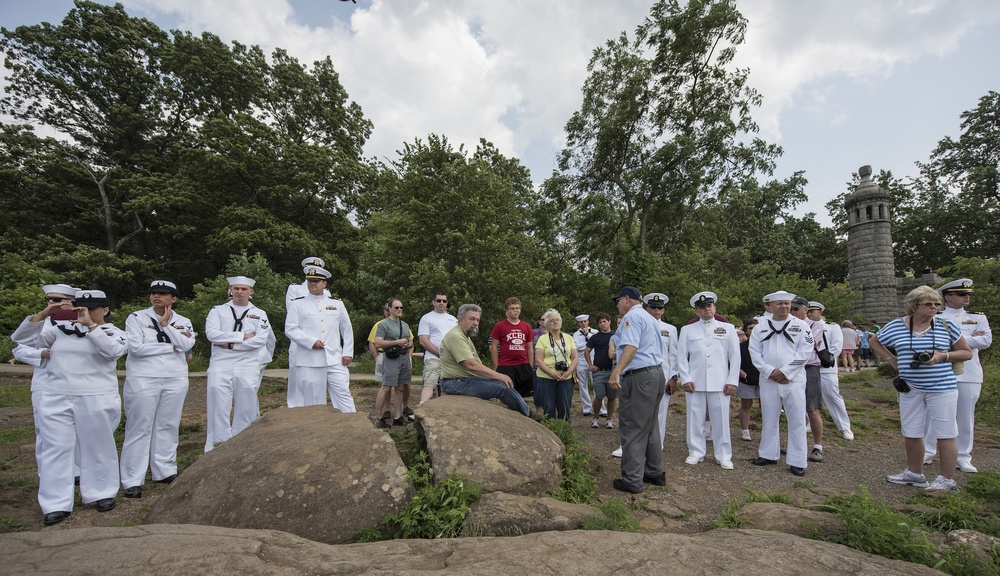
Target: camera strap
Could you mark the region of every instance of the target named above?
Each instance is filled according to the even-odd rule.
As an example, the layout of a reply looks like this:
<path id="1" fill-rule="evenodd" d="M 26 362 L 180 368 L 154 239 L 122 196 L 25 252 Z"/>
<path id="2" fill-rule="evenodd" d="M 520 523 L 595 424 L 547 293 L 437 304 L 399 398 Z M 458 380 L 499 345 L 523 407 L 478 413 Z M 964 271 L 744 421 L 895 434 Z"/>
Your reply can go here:
<path id="1" fill-rule="evenodd" d="M 939 318 L 933 318 L 929 327 L 929 331 L 931 332 L 932 340 L 932 344 L 931 348 L 932 352 L 936 350 L 936 345 L 935 322 Z M 913 318 L 914 317 L 910 316 L 909 329 L 909 342 L 911 351 L 915 351 L 913 345 L 913 337 L 914 333 L 913 324 Z"/>
<path id="2" fill-rule="evenodd" d="M 549 333 L 550 345 L 553 350 L 553 357 L 555 360 L 555 351 L 559 350 L 563 357 L 563 362 L 568 362 L 568 358 L 566 354 L 565 343 L 560 336 L 560 344 L 558 347 L 555 343 L 552 337 L 551 333 Z"/>

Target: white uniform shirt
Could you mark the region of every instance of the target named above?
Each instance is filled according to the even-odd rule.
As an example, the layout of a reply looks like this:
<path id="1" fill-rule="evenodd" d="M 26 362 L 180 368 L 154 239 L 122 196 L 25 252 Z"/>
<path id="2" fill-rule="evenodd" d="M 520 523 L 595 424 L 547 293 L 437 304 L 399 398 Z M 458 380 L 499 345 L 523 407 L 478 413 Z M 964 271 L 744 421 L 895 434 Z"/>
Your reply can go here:
<path id="1" fill-rule="evenodd" d="M 128 356 L 126 360 L 126 370 L 129 376 L 148 377 L 164 377 L 187 376 L 188 370 L 185 354 L 195 345 L 194 332 L 191 320 L 172 311 L 168 326 L 160 328 L 160 316 L 151 308 L 130 314 L 125 323 L 125 330 L 128 349 Z M 158 329 L 171 341 L 166 343 L 158 341 Z M 182 331 L 193 335 L 184 337 Z"/>
<path id="2" fill-rule="evenodd" d="M 106 323 L 91 331 L 79 324 L 72 326 L 86 336 L 79 337 L 74 334 L 66 334 L 57 328 L 50 325 L 41 331 L 38 340 L 39 345 L 50 349 L 50 357 L 47 367 L 50 376 L 44 386 L 44 393 L 75 395 L 118 394 L 118 381 L 116 373 L 116 362 L 127 350 L 125 333 L 110 323 Z"/>
<path id="3" fill-rule="evenodd" d="M 789 315 L 786 321 L 764 320 L 755 327 L 750 336 L 748 347 L 752 362 L 759 371 L 762 379 L 768 379 L 775 369 L 779 369 L 790 382 L 804 383 L 806 378 L 804 367 L 805 363 L 814 349 L 813 338 L 807 323 Z"/>
<path id="4" fill-rule="evenodd" d="M 269 339 L 272 329 L 266 313 L 251 303 L 246 307 L 236 307 L 231 302 L 211 308 L 206 320 L 205 337 L 213 343 L 210 362 L 247 362 L 248 366 L 259 365 L 260 349 Z M 236 318 L 242 317 L 242 327 L 237 330 L 233 312 Z M 213 344 L 232 344 L 232 349 L 218 347 Z M 244 339 L 244 333 L 255 333 L 254 338 Z"/>
<path id="5" fill-rule="evenodd" d="M 653 318 L 661 337 L 663 360 L 662 364 L 664 375 L 667 380 L 677 375 L 678 357 L 678 333 L 675 327 L 661 320 L 657 320 Z"/>
<path id="6" fill-rule="evenodd" d="M 596 329 L 588 327 L 586 336 L 580 328 L 574 331 L 572 335 L 578 354 L 581 360 L 583 359 L 583 354 L 586 347 L 587 340 L 593 335 L 599 333 Z"/>
<path id="7" fill-rule="evenodd" d="M 446 313 L 438 313 L 433 311 L 424 315 L 420 320 L 418 327 L 418 338 L 423 335 L 427 335 L 430 342 L 440 350 L 441 345 L 444 335 L 450 330 L 456 326 L 458 321 L 456 317 Z M 429 360 L 438 359 L 440 357 L 425 349 L 423 360 Z"/>
<path id="8" fill-rule="evenodd" d="M 318 367 L 339 364 L 344 356 L 353 356 L 354 345 L 353 328 L 347 311 L 342 301 L 325 296 L 309 295 L 292 301 L 287 312 L 285 328 L 286 336 L 300 347 L 294 363 L 298 366 Z M 326 344 L 324 349 L 312 349 L 313 344 L 317 341 L 322 341 Z"/>
<path id="9" fill-rule="evenodd" d="M 839 325 L 826 322 L 821 320 L 816 322 L 813 326 L 814 338 L 818 350 L 828 349 L 833 354 L 835 361 L 834 366 L 827 368 L 820 367 L 820 373 L 828 373 L 837 374 L 840 353 L 843 349 L 843 332 Z M 826 342 L 824 345 L 824 335 Z"/>
<path id="10" fill-rule="evenodd" d="M 972 358 L 964 363 L 965 372 L 956 376 L 958 382 L 973 383 L 982 383 L 984 379 L 983 369 L 979 357 L 979 350 L 987 348 L 992 344 L 992 333 L 986 316 L 982 314 L 970 313 L 963 309 L 946 308 L 936 316 L 953 321 L 960 329 L 966 341 L 972 350 Z M 986 333 L 975 337 L 974 334 L 981 331 Z"/>
<path id="11" fill-rule="evenodd" d="M 693 381 L 696 392 L 722 392 L 725 385 L 738 385 L 741 360 L 739 342 L 735 326 L 712 319 L 707 321 L 700 319 L 697 322 L 683 326 L 680 331 L 677 356 L 677 363 L 680 385 Z"/>

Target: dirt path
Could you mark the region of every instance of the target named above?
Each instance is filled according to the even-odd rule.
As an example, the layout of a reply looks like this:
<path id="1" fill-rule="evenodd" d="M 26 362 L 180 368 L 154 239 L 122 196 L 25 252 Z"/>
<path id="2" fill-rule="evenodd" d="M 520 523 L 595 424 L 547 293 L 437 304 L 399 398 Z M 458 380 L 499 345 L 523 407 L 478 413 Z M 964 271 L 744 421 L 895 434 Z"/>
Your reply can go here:
<path id="1" fill-rule="evenodd" d="M 619 476 L 620 461 L 609 454 L 619 445 L 618 431 L 604 428 L 591 429 L 589 417 L 583 417 L 576 399 L 572 415 L 573 427 L 592 455 L 592 465 L 598 474 L 598 499 L 622 497 L 633 505 L 645 531 L 697 532 L 709 529 L 731 498 L 745 498 L 748 489 L 766 493 L 779 492 L 802 498 L 805 492 L 824 493 L 855 490 L 866 485 L 874 498 L 896 503 L 905 501 L 914 491 L 886 483 L 883 475 L 900 471 L 905 463 L 894 395 L 887 382 L 842 384 L 857 439 L 845 442 L 838 433 L 827 434 L 824 443 L 825 462 L 811 463 L 804 478 L 797 478 L 788 473 L 785 465 L 758 467 L 749 464 L 757 455 L 760 417 L 756 407 L 752 416 L 753 442 L 740 441 L 737 420 L 733 419 L 733 471 L 723 471 L 710 455 L 703 464 L 686 466 L 684 395 L 675 395 L 671 402 L 664 456 L 667 467 L 667 487 L 647 487 L 645 494 L 630 496 L 612 489 L 612 481 Z M 36 499 L 37 487 L 31 407 L 0 407 L 0 531 L 43 529 Z M 78 501 L 72 517 L 48 530 L 93 526 L 122 526 L 137 525 L 167 487 L 146 481 L 142 500 L 119 499 L 115 511 L 100 513 Z M 205 440 L 205 378 L 194 376 L 185 404 L 178 457 L 183 467 L 199 456 Z M 1000 430 L 978 425 L 974 461 L 981 470 L 1000 471 Z M 282 379 L 266 377 L 262 385 L 261 404 L 263 412 L 285 404 L 285 383 Z M 0 374 L 0 399 L 23 393 L 26 399 L 28 380 L 24 375 Z M 358 410 L 372 414 L 376 388 L 351 384 Z M 936 462 L 925 469 L 928 475 L 937 473 Z M 830 419 L 825 419 L 827 432 L 835 430 Z M 965 475 L 957 471 L 955 477 L 961 485 Z M 417 386 L 412 397 L 419 398 Z M 734 402 L 733 416 L 739 403 Z"/>

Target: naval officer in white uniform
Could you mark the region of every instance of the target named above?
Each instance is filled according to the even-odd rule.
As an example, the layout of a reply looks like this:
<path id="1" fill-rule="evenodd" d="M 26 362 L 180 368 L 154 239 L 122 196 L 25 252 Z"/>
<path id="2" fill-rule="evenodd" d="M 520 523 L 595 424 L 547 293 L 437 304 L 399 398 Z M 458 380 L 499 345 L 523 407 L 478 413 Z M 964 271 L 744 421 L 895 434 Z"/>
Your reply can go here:
<path id="1" fill-rule="evenodd" d="M 292 340 L 289 345 L 288 362 L 287 407 L 300 407 L 304 405 L 302 395 L 298 385 L 298 381 L 296 373 L 296 361 L 298 345 Z M 304 280 L 300 283 L 289 285 L 286 291 L 285 299 L 286 315 L 292 300 L 309 295 L 308 280 Z M 320 268 L 326 267 L 324 260 L 318 257 L 306 257 L 301 263 L 304 275 L 306 267 L 313 266 Z M 324 289 L 324 295 L 329 296 L 329 292 Z"/>

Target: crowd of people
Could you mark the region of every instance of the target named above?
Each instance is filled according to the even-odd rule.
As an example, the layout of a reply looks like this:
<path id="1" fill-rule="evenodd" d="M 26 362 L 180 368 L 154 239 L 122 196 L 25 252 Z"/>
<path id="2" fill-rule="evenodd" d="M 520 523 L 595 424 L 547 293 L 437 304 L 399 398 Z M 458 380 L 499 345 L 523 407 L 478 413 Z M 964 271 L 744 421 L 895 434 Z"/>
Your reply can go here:
<path id="1" fill-rule="evenodd" d="M 448 293 L 437 291 L 414 333 L 403 317 L 404 301 L 391 297 L 383 307 L 384 318 L 372 327 L 368 340 L 380 384 L 374 409 L 377 427 L 405 426 L 414 416 L 409 400 L 414 354 L 423 354 L 422 404 L 440 395 L 464 395 L 497 401 L 526 417 L 570 420 L 574 392 L 579 390 L 582 412 L 594 428 L 618 429 L 622 475 L 612 483 L 617 490 L 640 494 L 644 484 L 666 485 L 663 449 L 670 396 L 682 390 L 686 401 L 686 466 L 703 463 L 711 440 L 715 462 L 724 470 L 733 470 L 729 397 L 739 397 L 740 440 L 751 441 L 750 412 L 756 398 L 763 422 L 756 466 L 777 465 L 781 454 L 779 422 L 783 413 L 787 424 L 785 459 L 789 473 L 803 477 L 810 462 L 823 462 L 823 404 L 845 440 L 855 439 L 839 385 L 839 371 L 860 369 L 878 358 L 896 368 L 907 468 L 887 481 L 939 490 L 954 490 L 953 469 L 976 472 L 971 460 L 974 412 L 984 378 L 977 351 L 991 345 L 992 337 L 986 316 L 967 312 L 973 281 L 963 278 L 935 290 L 925 286 L 913 290 L 904 301 L 905 316 L 874 330 L 845 321 L 842 326 L 824 320 L 825 305 L 782 290 L 763 297 L 763 313 L 736 326 L 717 312 L 718 295 L 706 290 L 689 297 L 694 316 L 679 330 L 661 319 L 669 296 L 626 286 L 612 299 L 619 315 L 595 314 L 596 330 L 585 313 L 574 317 L 578 329 L 566 333 L 560 311 L 551 308 L 539 317 L 537 328 L 521 318 L 521 301 L 510 297 L 504 304 L 504 317 L 489 332 L 490 367 L 481 360 L 475 344 L 483 309 L 467 302 L 450 315 Z M 197 335 L 191 320 L 175 312 L 178 288 L 168 280 L 155 280 L 148 287 L 150 307 L 127 316 L 124 332 L 110 322 L 111 304 L 105 293 L 57 284 L 43 286 L 47 306 L 24 320 L 13 334 L 15 358 L 35 366 L 31 387 L 39 478 L 38 500 L 47 526 L 70 516 L 77 484 L 83 502 L 101 511 L 113 510 L 120 487 L 126 498 L 141 498 L 147 472 L 153 482 L 170 483 L 177 477 L 178 426 L 188 387 L 188 363 Z M 207 452 L 249 427 L 260 415 L 257 393 L 265 367 L 273 359 L 275 336 L 266 313 L 252 304 L 254 278 L 228 277 L 229 298 L 208 313 L 203 336 L 212 344 L 207 383 Z M 319 257 L 302 260 L 304 281 L 287 289 L 285 333 L 290 339 L 287 406 L 331 405 L 342 412 L 355 412 L 348 371 L 354 349 L 353 328 L 346 306 L 326 290 L 330 274 Z M 127 421 L 120 460 L 113 438 L 124 406 Z M 940 476 L 928 483 L 921 466 L 939 456 Z M 114 366 L 126 353 L 126 376 L 121 398 Z M 812 430 L 813 446 L 807 445 L 807 425 Z"/>

